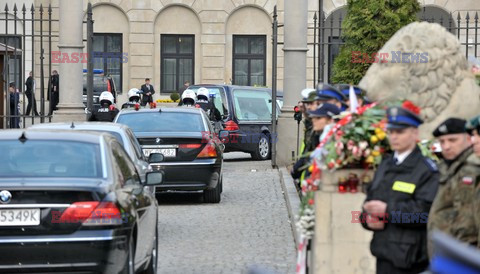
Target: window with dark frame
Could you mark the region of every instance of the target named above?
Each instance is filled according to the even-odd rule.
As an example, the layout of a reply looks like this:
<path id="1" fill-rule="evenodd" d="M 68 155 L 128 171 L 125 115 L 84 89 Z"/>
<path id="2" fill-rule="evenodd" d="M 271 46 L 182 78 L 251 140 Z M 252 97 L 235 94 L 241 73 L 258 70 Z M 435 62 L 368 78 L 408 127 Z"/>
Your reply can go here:
<path id="1" fill-rule="evenodd" d="M 16 88 L 23 92 L 23 84 L 28 76 L 28 72 L 24 79 L 21 79 L 22 63 L 22 44 L 21 37 L 17 35 L 18 36 L 12 35 L 0 35 L 0 43 L 2 46 L 1 54 L 5 54 L 5 49 L 4 45 L 7 45 L 6 49 L 8 53 L 8 62 L 9 82 L 15 82 Z"/>
<path id="2" fill-rule="evenodd" d="M 123 63 L 128 60 L 128 56 L 124 56 L 123 51 L 123 40 L 122 33 L 94 33 L 93 41 L 94 63 L 94 69 L 102 69 L 105 75 L 111 76 L 115 83 L 117 93 L 122 93 L 123 67 Z"/>
<path id="3" fill-rule="evenodd" d="M 193 84 L 194 82 L 194 57 L 195 39 L 194 35 L 183 35 L 161 34 L 161 92 L 177 92 L 183 85 L 186 80 Z"/>
<path id="4" fill-rule="evenodd" d="M 266 35 L 233 35 L 233 84 L 247 86 L 266 86 Z"/>

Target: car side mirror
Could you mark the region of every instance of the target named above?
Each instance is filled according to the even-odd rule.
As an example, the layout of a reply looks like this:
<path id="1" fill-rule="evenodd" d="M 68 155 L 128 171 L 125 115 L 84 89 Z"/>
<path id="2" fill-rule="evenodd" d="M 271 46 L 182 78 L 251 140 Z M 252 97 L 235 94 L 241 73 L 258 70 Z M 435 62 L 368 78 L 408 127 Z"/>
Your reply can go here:
<path id="1" fill-rule="evenodd" d="M 219 139 L 223 142 L 223 141 L 228 139 L 229 135 L 229 131 L 225 130 L 220 130 L 218 134 Z"/>
<path id="2" fill-rule="evenodd" d="M 150 185 L 150 186 L 162 184 L 163 182 L 164 176 L 163 172 L 159 171 L 154 171 L 156 172 L 148 172 L 146 175 L 146 185 Z"/>
<path id="3" fill-rule="evenodd" d="M 152 153 L 149 155 L 148 162 L 151 163 L 159 163 L 163 162 L 165 157 L 164 156 L 163 154 L 159 153 Z"/>

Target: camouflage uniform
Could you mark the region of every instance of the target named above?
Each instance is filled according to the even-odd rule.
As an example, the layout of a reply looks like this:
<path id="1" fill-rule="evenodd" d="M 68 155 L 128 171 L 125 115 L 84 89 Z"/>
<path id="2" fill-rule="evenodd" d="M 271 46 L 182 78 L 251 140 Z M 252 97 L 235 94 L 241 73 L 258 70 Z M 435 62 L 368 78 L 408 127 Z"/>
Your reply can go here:
<path id="1" fill-rule="evenodd" d="M 430 237 L 433 230 L 439 230 L 450 235 L 464 242 L 477 246 L 480 244 L 479 240 L 480 224 L 480 208 L 479 204 L 480 200 L 480 159 L 473 154 L 473 149 L 469 148 L 457 157 L 449 166 L 443 162 L 440 166 L 441 176 L 439 182 L 439 189 L 431 208 L 428 220 L 428 232 Z M 432 257 L 432 244 L 429 239 L 429 247 L 428 245 L 429 256 Z M 477 188 L 477 195 L 474 193 Z"/>

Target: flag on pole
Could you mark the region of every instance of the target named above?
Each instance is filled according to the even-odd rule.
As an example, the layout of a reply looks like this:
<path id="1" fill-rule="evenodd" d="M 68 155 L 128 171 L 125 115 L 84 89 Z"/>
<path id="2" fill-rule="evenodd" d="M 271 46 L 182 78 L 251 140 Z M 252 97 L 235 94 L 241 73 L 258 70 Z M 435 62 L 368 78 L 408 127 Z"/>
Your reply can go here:
<path id="1" fill-rule="evenodd" d="M 357 113 L 358 103 L 358 102 L 355 91 L 354 92 L 354 88 L 351 84 L 350 86 L 349 92 L 350 108 L 350 112 L 353 113 Z"/>

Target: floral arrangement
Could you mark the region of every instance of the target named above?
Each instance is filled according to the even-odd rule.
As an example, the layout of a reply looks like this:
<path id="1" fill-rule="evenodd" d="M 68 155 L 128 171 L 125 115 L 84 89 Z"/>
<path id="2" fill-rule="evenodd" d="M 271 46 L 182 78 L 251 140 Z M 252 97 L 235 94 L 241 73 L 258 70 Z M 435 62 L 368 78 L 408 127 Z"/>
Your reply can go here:
<path id="1" fill-rule="evenodd" d="M 471 70 L 475 77 L 476 81 L 477 84 L 480 85 L 480 66 L 478 65 L 473 65 L 472 70 Z"/>
<path id="2" fill-rule="evenodd" d="M 333 139 L 324 146 L 327 153 L 325 160 L 326 169 L 331 170 L 335 169 L 352 167 L 367 168 L 378 165 L 382 161 L 382 156 L 390 149 L 386 137 L 386 129 L 385 110 L 378 106 L 366 110 L 362 115 L 355 115 L 350 123 L 346 124 L 343 128 L 335 133 Z"/>

